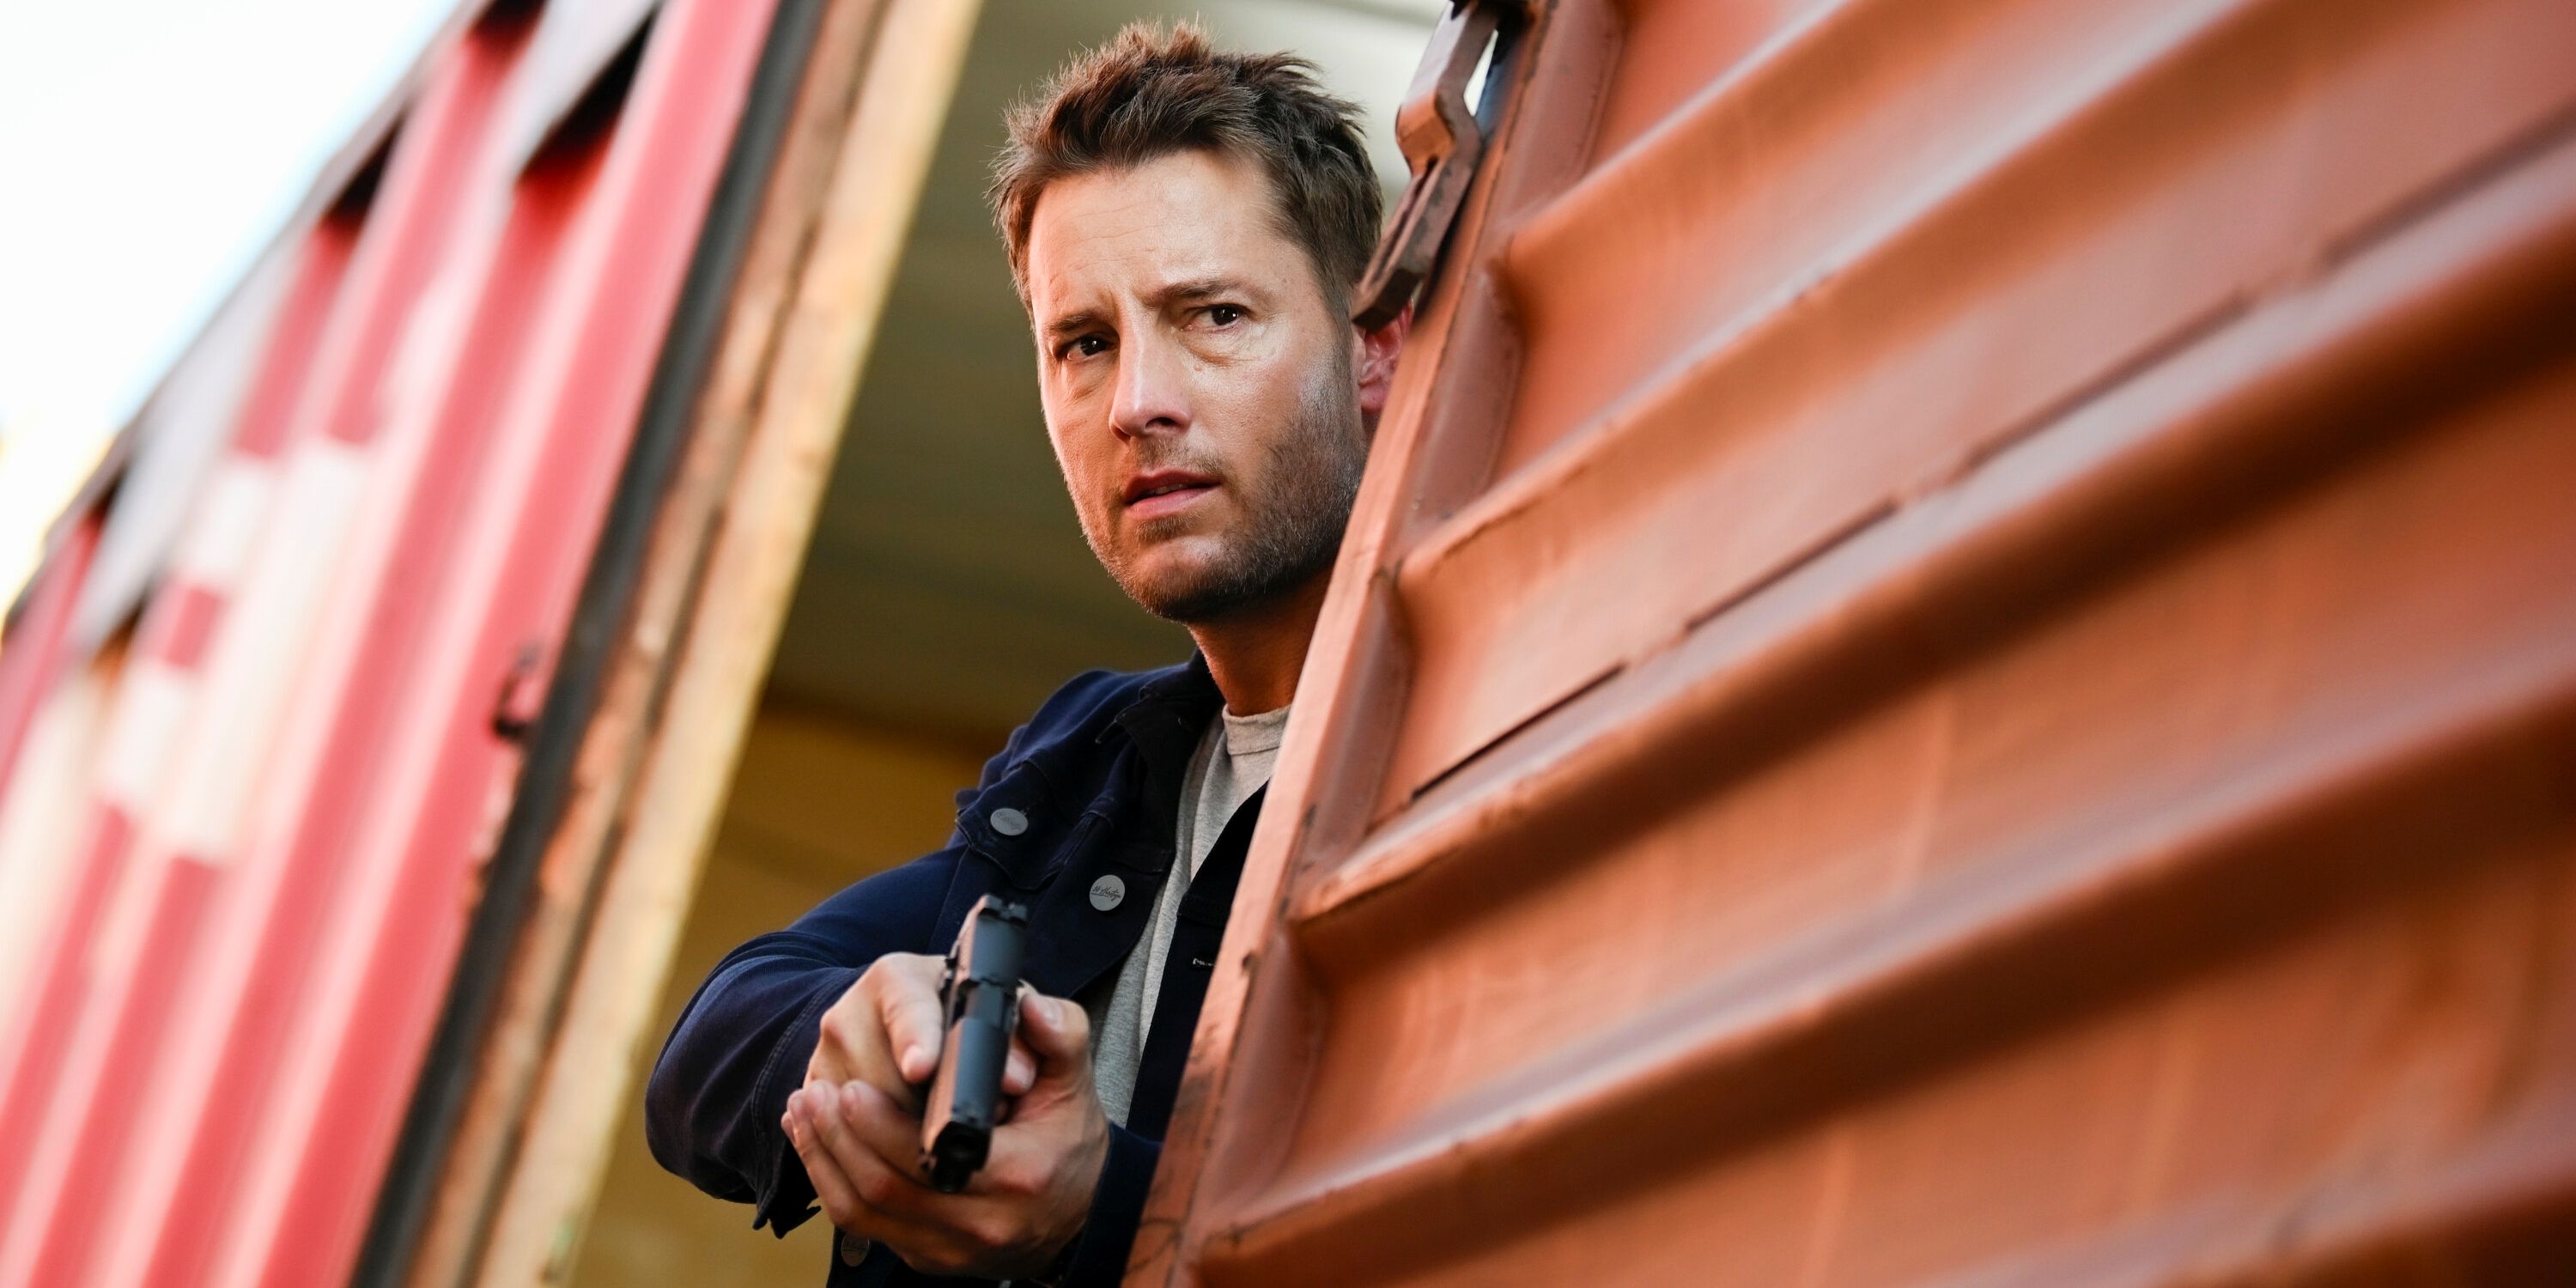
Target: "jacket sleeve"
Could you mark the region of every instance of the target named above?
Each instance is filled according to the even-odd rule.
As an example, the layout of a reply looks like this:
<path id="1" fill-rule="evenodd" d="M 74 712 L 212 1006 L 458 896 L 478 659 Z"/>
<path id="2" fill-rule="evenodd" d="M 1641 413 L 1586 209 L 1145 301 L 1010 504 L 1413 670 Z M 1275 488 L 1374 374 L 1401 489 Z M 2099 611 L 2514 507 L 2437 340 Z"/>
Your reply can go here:
<path id="1" fill-rule="evenodd" d="M 666 1040 L 646 1088 L 646 1139 L 657 1161 L 715 1197 L 756 1203 L 754 1226 L 768 1225 L 782 1236 L 812 1214 L 814 1192 L 779 1123 L 789 1094 L 801 1085 L 818 1037 L 820 1015 L 861 976 L 867 964 L 888 952 L 923 951 L 954 863 L 943 853 L 873 877 L 837 894 L 786 930 L 754 938 L 726 956 L 699 987 Z"/>
<path id="2" fill-rule="evenodd" d="M 953 833 L 945 849 L 845 888 L 783 930 L 752 939 L 722 958 L 688 1001 L 655 1062 L 645 1093 L 646 1140 L 659 1164 L 717 1198 L 755 1203 L 754 1228 L 766 1226 L 782 1237 L 815 1213 L 814 1189 L 780 1125 L 788 1096 L 801 1085 L 817 1039 L 820 1016 L 879 957 L 892 952 L 937 952 L 935 924 L 956 869 L 960 838 Z M 977 786 L 959 794 L 960 805 L 997 780 L 1023 736 L 1018 731 L 986 765 Z"/>

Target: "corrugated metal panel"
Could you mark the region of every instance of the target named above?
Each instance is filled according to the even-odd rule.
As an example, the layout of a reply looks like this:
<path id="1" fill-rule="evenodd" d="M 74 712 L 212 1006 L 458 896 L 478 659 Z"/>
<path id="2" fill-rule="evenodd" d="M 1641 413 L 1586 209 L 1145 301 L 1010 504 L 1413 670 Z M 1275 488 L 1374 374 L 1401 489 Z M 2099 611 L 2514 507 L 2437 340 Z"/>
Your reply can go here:
<path id="1" fill-rule="evenodd" d="M 22 751 L 23 774 L 13 776 L 6 800 L 0 800 L 0 998 L 18 999 L 61 910 L 71 866 L 65 857 L 79 852 L 91 802 L 87 794 L 106 726 L 108 700 L 123 672 L 127 649 L 118 639 L 57 680 L 30 727 Z"/>
<path id="2" fill-rule="evenodd" d="M 488 419 L 489 449 L 465 476 L 452 517 L 412 511 L 433 529 L 453 523 L 419 632 L 391 631 L 380 618 L 338 676 L 354 707 L 376 702 L 370 763 L 354 767 L 325 754 L 306 801 L 355 798 L 333 829 L 363 861 L 326 912 L 314 987 L 287 1035 L 267 1117 L 249 1146 L 241 1196 L 224 1227 L 213 1284 L 336 1283 L 346 1276 L 442 995 L 478 873 L 518 764 L 515 745 L 494 729 L 495 698 L 522 670 L 541 683 L 588 563 L 768 21 L 768 4 L 687 0 L 659 13 L 625 97 L 589 136 L 561 137 L 519 177 L 514 196 L 545 211 L 542 269 L 526 276 L 485 268 L 492 292 L 524 301 L 524 340 L 493 352 L 497 365 L 449 379 L 464 414 Z M 335 852 L 323 836 L 287 831 L 284 852 Z M 408 552 L 400 541 L 387 543 L 389 570 Z"/>
<path id="3" fill-rule="evenodd" d="M 169 767 L 196 703 L 215 612 L 240 579 L 253 529 L 268 505 L 294 396 L 344 282 L 365 208 L 346 205 L 311 229 L 295 258 L 293 279 L 216 467 L 224 475 L 190 511 L 183 528 L 195 573 L 172 577 L 150 598 L 133 652 L 116 687 L 78 852 L 57 858 L 72 869 L 45 942 L 13 1003 L 11 1038 L 0 1063 L 0 1208 L 12 1213 L 0 1250 L 21 1278 L 30 1275 L 51 1225 L 62 1174 L 80 1162 L 80 1138 L 59 1103 L 82 1104 L 117 1039 L 136 1040 L 107 1001 L 133 985 L 141 929 L 174 872 L 135 861 L 138 823 L 169 794 Z M 203 882 L 185 879 L 183 891 L 202 891 Z"/>
<path id="4" fill-rule="evenodd" d="M 42 564 L 5 622 L 0 620 L 0 638 L 8 646 L 0 652 L 0 783 L 6 783 L 62 665 L 72 611 L 97 551 L 101 526 L 96 515 L 79 515 L 60 525 Z"/>
<path id="5" fill-rule="evenodd" d="M 568 124 L 586 98 L 597 91 L 602 78 L 616 75 L 619 62 L 630 52 L 659 5 L 659 0 L 549 0 L 545 8 L 546 20 L 526 58 L 526 66 L 515 82 L 513 98 L 505 110 L 506 151 L 523 161 Z"/>
<path id="6" fill-rule="evenodd" d="M 207 474 L 114 694 L 84 847 L 60 882 L 52 936 L 18 996 L 0 1066 L 0 1283 L 338 1284 L 346 1277 L 474 897 L 489 824 L 510 794 L 519 752 L 492 716 L 505 680 L 541 693 L 671 321 L 768 20 L 768 4 L 676 2 L 532 159 L 512 146 L 501 107 L 520 83 L 533 6 L 500 5 L 443 35 L 412 82 L 380 165 L 285 242 L 282 304 L 235 379 L 165 381 L 155 412 L 228 418 L 229 449 Z M 225 347 L 200 344 L 191 360 L 213 363 Z M 242 390 L 237 414 L 210 389 Z"/>
<path id="7" fill-rule="evenodd" d="M 1523 81 L 1412 345 L 1316 643 L 1131 1283 L 2557 1284 L 2576 1249 L 2576 505 L 2576 10 L 2552 0 L 1880 0 L 1730 5 L 1560 0 L 1521 50 Z"/>
<path id="8" fill-rule="evenodd" d="M 190 987 L 229 942 L 290 940 L 299 932 L 236 922 L 247 817 L 300 690 L 311 681 L 311 652 L 349 600 L 333 593 L 381 456 L 388 370 L 477 190 L 469 181 L 514 40 L 487 28 L 434 70 L 397 137 L 311 353 L 298 364 L 290 414 L 245 420 L 234 454 L 218 462 L 152 611 L 170 610 L 173 666 L 186 662 L 191 698 L 185 720 L 164 734 L 171 746 L 158 786 L 139 815 L 134 861 L 117 899 L 149 928 L 128 964 L 105 958 L 84 1028 L 72 1050 L 80 1061 L 48 1107 L 51 1129 L 33 1164 L 51 1206 L 25 1198 L 21 1229 L 45 1229 L 32 1269 L 36 1282 L 70 1284 L 88 1279 L 112 1214 L 162 1213 L 149 1202 L 121 1209 L 106 1200 L 171 1176 L 170 1141 L 185 1138 L 198 1120 L 170 1121 L 168 1089 L 195 1081 L 150 1078 L 175 1056 L 190 1069 L 206 1068 L 211 1054 L 171 1046 L 187 1026 L 232 1019 L 235 1011 Z M 17 1266 L 21 1239 L 10 1240 L 0 1279 Z"/>
<path id="9" fill-rule="evenodd" d="M 89 664 L 68 667 L 68 638 L 73 609 L 99 542 L 101 524 L 96 514 L 78 514 L 59 524 L 43 565 L 0 635 L 0 784 L 14 783 L 16 766 L 26 764 L 30 786 L 0 794 L 0 999 L 17 997 L 57 905 L 65 866 L 61 855 L 78 848 L 77 829 L 100 719 L 99 684 Z"/>
<path id="10" fill-rule="evenodd" d="M 241 421 L 251 378 L 264 369 L 259 355 L 270 341 L 299 257 L 293 253 L 271 253 L 254 266 L 119 438 L 124 460 L 116 478 L 117 504 L 102 515 L 105 525 L 94 565 L 87 571 L 68 643 L 76 656 L 84 656 L 130 622 L 167 567 L 195 503 Z"/>
<path id="11" fill-rule="evenodd" d="M 326 162 L 296 211 L 182 352 L 106 451 L 106 460 L 68 507 L 71 512 L 101 511 L 106 525 L 95 567 L 86 575 L 69 645 L 82 656 L 131 624 L 169 561 L 192 505 L 243 412 L 248 380 L 265 368 L 260 355 L 272 343 L 279 308 L 313 226 L 360 210 L 371 200 L 405 110 L 417 99 L 433 60 L 494 7 L 486 0 L 462 0 L 414 62 Z"/>

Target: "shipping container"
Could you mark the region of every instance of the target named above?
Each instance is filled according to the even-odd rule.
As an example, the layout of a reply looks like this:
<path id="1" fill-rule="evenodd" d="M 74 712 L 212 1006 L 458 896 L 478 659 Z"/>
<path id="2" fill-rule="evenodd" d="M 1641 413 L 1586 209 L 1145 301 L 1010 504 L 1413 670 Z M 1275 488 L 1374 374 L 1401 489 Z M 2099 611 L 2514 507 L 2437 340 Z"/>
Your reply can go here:
<path id="1" fill-rule="evenodd" d="M 2576 9 L 2555 0 L 1857 0 L 1807 2 L 1462 4 L 1405 109 L 1418 167 L 1484 147 L 1402 367 L 1246 870 L 1130 1284 L 2544 1285 L 2576 1278 L 2576 169 Z M 1496 70 L 1469 121 L 1463 70 L 1497 27 Z"/>
<path id="2" fill-rule="evenodd" d="M 492 1032 L 469 1007 L 498 972 L 458 969 L 470 945 L 520 935 L 537 852 L 522 839 L 568 791 L 571 749 L 600 707 L 597 679 L 631 617 L 636 536 L 660 510 L 731 293 L 824 4 L 690 0 L 467 4 L 316 184 L 312 196 L 157 389 L 63 522 L 0 662 L 0 746 L 21 750 L 0 790 L 0 858 L 15 904 L 0 1066 L 0 1284 L 344 1284 L 361 1262 L 383 1179 L 417 1148 L 424 1069 Z"/>
<path id="3" fill-rule="evenodd" d="M 706 960 L 849 882 L 937 843 L 952 794 L 1032 701 L 1080 664 L 1157 665 L 1187 640 L 1129 607 L 1088 561 L 1037 425 L 1026 333 L 979 196 L 1003 104 L 1141 9 L 1121 0 L 479 1 L 462 6 L 165 378 L 62 521 L 0 655 L 0 1284 L 763 1284 L 820 1273 L 823 1229 L 780 1243 L 652 1166 L 640 1141 L 639 1064 Z M 1207 15 L 1238 42 L 1304 47 L 1390 110 L 1440 0 L 1221 0 Z M 1382 168 L 1400 182 L 1401 156 L 1381 129 Z"/>

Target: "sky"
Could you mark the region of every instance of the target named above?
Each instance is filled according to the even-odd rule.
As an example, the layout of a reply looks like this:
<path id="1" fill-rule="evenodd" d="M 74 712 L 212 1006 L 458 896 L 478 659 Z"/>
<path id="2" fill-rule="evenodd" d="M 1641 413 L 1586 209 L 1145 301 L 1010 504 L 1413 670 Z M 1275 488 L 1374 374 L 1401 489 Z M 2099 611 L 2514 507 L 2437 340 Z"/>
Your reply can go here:
<path id="1" fill-rule="evenodd" d="M 0 0 L 0 605 L 16 593 L 45 524 L 96 455 L 300 201 L 314 173 L 370 112 L 453 8 L 457 0 Z"/>

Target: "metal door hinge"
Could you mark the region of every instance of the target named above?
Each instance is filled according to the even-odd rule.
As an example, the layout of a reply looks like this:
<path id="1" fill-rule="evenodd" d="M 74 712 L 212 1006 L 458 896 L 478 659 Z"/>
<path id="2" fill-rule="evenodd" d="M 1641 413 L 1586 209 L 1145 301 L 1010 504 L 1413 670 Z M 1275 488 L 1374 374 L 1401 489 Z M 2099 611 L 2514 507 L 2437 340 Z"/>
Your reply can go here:
<path id="1" fill-rule="evenodd" d="M 1430 274 L 1479 163 L 1486 142 L 1465 93 L 1478 62 L 1495 41 L 1505 19 L 1523 18 L 1523 0 L 1452 0 L 1434 31 L 1396 118 L 1396 132 L 1411 175 L 1397 214 L 1375 251 L 1356 296 L 1354 323 L 1371 331 L 1400 315 Z"/>

